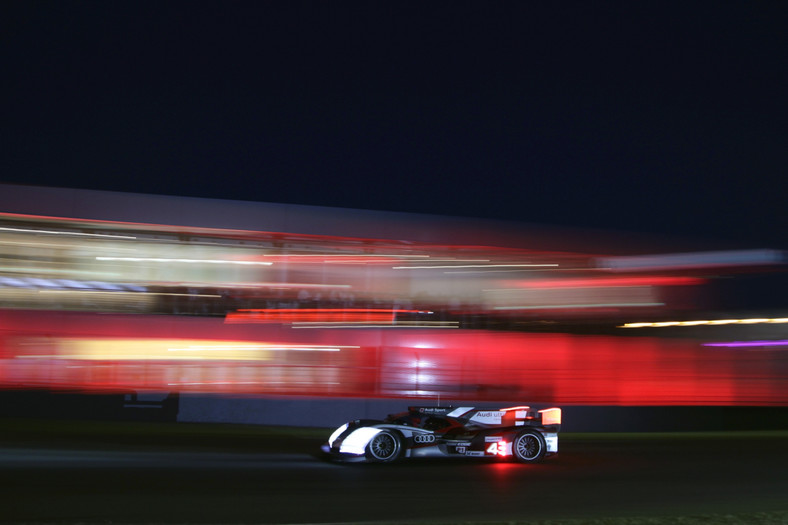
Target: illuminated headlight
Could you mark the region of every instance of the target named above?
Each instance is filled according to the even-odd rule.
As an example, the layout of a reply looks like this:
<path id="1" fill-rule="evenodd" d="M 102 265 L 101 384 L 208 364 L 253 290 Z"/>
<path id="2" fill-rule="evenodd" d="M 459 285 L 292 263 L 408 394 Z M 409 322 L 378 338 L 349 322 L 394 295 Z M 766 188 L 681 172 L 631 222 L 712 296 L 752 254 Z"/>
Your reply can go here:
<path id="1" fill-rule="evenodd" d="M 340 427 L 335 430 L 331 435 L 328 440 L 329 447 L 332 448 L 333 446 L 334 441 L 348 428 L 348 424 L 346 423 Z"/>
<path id="2" fill-rule="evenodd" d="M 352 432 L 346 437 L 345 437 L 340 445 L 340 453 L 347 453 L 359 455 L 363 455 L 369 442 L 376 434 L 380 432 L 380 429 L 367 427 L 362 427 Z"/>

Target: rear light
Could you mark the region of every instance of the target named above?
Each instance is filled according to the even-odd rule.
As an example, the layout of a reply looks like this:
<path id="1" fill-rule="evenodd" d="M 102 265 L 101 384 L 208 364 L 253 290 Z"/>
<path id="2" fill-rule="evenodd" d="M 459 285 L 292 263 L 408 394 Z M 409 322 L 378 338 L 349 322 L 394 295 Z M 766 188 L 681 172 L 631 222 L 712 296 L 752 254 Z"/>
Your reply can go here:
<path id="1" fill-rule="evenodd" d="M 542 425 L 561 425 L 561 408 L 550 408 L 548 409 L 538 410 L 542 417 Z"/>

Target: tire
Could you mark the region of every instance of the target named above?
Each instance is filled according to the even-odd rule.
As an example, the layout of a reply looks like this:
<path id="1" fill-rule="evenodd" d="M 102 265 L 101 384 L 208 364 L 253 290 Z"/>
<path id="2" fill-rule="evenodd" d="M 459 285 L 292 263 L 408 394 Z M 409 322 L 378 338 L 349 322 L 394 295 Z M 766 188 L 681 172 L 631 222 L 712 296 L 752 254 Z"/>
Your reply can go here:
<path id="1" fill-rule="evenodd" d="M 382 430 L 371 439 L 367 446 L 366 455 L 369 460 L 375 462 L 392 462 L 396 460 L 400 457 L 402 450 L 402 441 L 398 434 L 387 430 Z"/>
<path id="2" fill-rule="evenodd" d="M 512 444 L 512 454 L 517 461 L 525 463 L 535 463 L 539 462 L 544 458 L 546 451 L 546 443 L 543 436 L 539 432 L 531 430 L 526 430 L 517 435 Z"/>

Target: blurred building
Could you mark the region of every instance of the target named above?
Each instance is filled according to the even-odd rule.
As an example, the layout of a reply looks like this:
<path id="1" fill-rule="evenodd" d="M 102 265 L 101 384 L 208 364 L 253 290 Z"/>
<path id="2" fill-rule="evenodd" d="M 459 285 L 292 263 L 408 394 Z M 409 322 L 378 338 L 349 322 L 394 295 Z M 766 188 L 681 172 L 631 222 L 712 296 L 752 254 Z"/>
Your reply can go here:
<path id="1" fill-rule="evenodd" d="M 524 398 L 548 402 L 615 404 L 787 404 L 783 316 L 774 310 L 760 312 L 719 310 L 717 289 L 732 280 L 785 270 L 784 252 L 605 232 L 553 228 L 473 219 L 289 205 L 7 185 L 0 185 L 0 353 L 0 388 L 67 388 L 137 392 L 148 390 L 355 397 L 439 396 L 482 399 Z"/>

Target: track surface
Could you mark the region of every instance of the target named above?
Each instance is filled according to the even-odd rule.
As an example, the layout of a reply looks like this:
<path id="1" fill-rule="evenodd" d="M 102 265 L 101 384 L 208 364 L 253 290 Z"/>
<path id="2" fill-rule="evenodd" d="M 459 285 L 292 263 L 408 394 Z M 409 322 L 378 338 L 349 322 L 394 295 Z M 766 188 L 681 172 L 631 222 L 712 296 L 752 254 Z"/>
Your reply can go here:
<path id="1" fill-rule="evenodd" d="M 281 448 L 276 440 L 242 452 L 184 449 L 158 444 L 130 447 L 76 446 L 71 442 L 61 449 L 50 443 L 0 443 L 0 522 L 161 523 L 305 523 L 426 520 L 434 522 L 680 515 L 785 510 L 788 506 L 788 432 L 770 432 L 754 434 L 694 434 L 599 436 L 563 436 L 560 455 L 536 466 L 467 460 L 415 461 L 392 465 L 336 465 L 316 458 L 317 439 L 301 439 Z"/>

